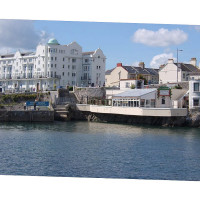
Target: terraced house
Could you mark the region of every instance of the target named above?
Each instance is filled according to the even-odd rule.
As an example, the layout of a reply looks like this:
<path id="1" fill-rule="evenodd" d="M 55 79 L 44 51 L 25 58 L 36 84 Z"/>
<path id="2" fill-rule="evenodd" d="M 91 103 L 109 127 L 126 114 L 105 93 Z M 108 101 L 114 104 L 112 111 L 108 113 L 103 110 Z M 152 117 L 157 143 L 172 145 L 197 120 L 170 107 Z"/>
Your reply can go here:
<path id="1" fill-rule="evenodd" d="M 120 80 L 131 79 L 135 80 L 141 77 L 141 76 L 147 80 L 147 84 L 157 84 L 159 80 L 158 71 L 158 69 L 148 68 L 146 68 L 144 62 L 140 62 L 138 67 L 132 66 L 126 66 L 121 64 L 123 63 L 117 63 L 117 65 L 115 68 L 106 71 L 105 80 L 106 87 L 114 87 L 112 86 L 120 87 Z"/>
<path id="2" fill-rule="evenodd" d="M 19 51 L 13 54 L 0 55 L 0 89 L 2 92 L 9 91 L 13 92 L 24 91 L 54 90 L 59 87 L 74 86 L 103 86 L 105 82 L 105 62 L 106 58 L 103 53 L 101 49 L 98 48 L 97 50 L 88 52 L 82 52 L 82 47 L 78 43 L 74 42 L 67 45 L 60 45 L 56 39 L 50 39 L 46 45 L 39 44 L 36 49 L 36 52 L 30 52 L 22 53 Z"/>
<path id="3" fill-rule="evenodd" d="M 197 66 L 197 62 L 196 58 L 191 58 L 190 63 L 175 63 L 173 59 L 168 59 L 168 63 L 164 65 L 160 66 L 159 75 L 159 82 L 160 84 L 171 83 L 181 82 L 190 80 L 192 75 L 194 75 L 200 72 L 199 68 Z"/>

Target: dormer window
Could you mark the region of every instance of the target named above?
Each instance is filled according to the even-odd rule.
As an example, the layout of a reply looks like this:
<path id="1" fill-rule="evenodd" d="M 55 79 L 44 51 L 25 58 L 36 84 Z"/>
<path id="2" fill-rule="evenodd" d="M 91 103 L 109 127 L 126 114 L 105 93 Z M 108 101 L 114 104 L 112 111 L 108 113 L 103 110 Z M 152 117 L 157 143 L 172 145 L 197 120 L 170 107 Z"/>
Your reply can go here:
<path id="1" fill-rule="evenodd" d="M 71 52 L 72 55 L 77 55 L 78 54 L 78 50 L 76 49 L 72 49 Z"/>

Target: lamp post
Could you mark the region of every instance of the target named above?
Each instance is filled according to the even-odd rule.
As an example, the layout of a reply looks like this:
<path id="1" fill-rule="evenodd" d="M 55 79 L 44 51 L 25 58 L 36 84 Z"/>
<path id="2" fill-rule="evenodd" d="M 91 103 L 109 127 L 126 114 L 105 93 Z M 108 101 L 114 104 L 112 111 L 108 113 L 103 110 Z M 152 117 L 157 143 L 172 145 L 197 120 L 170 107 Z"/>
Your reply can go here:
<path id="1" fill-rule="evenodd" d="M 178 82 L 178 55 L 179 51 L 184 51 L 177 48 L 177 84 Z"/>

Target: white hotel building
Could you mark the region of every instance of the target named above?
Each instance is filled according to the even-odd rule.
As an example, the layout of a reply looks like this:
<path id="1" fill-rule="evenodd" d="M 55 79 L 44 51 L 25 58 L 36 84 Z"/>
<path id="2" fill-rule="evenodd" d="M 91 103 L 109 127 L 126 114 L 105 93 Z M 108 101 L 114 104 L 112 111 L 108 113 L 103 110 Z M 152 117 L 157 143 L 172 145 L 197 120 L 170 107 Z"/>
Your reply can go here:
<path id="1" fill-rule="evenodd" d="M 36 52 L 22 53 L 18 51 L 14 54 L 0 55 L 0 91 L 4 92 L 7 91 L 15 92 L 22 91 L 29 91 L 50 90 L 54 90 L 60 87 L 73 86 L 103 86 L 105 83 L 105 66 L 106 58 L 103 53 L 101 49 L 98 48 L 97 50 L 89 52 L 82 52 L 82 47 L 75 42 L 73 42 L 67 45 L 60 45 L 56 39 L 50 39 L 48 43 L 44 45 L 39 44 L 36 49 Z"/>

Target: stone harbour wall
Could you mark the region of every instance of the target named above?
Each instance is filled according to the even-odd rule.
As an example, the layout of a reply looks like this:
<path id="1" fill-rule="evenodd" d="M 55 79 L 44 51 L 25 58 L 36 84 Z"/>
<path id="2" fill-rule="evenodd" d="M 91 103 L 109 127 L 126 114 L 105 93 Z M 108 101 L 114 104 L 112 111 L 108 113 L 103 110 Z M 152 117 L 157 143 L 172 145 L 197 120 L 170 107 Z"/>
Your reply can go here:
<path id="1" fill-rule="evenodd" d="M 0 113 L 0 122 L 50 122 L 54 121 L 54 111 L 11 111 L 1 110 Z"/>

